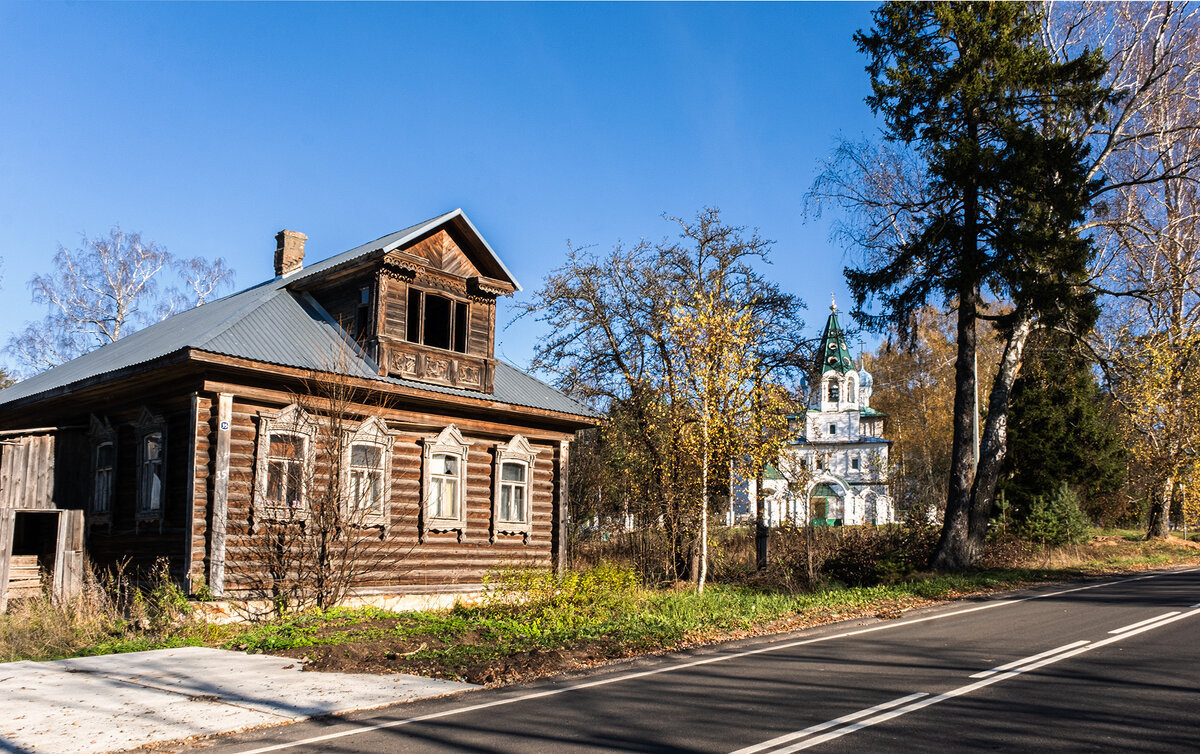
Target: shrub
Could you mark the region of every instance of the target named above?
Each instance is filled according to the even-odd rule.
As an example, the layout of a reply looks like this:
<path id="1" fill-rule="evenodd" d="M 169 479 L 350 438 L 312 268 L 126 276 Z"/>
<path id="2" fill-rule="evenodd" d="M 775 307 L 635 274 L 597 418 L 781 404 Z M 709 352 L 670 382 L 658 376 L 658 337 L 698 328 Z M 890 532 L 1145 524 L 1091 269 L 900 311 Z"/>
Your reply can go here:
<path id="1" fill-rule="evenodd" d="M 826 576 L 850 586 L 870 586 L 896 582 L 926 567 L 932 555 L 938 536 L 938 528 L 916 522 L 902 525 L 847 527 L 842 530 L 842 536 L 832 554 L 825 559 L 823 569 Z"/>
<path id="2" fill-rule="evenodd" d="M 640 598 L 641 583 L 638 574 L 630 568 L 604 562 L 586 569 L 569 570 L 557 575 L 548 569 L 528 568 L 506 568 L 488 575 L 484 583 L 490 588 L 485 608 L 496 614 L 516 615 L 540 627 L 566 629 L 613 619 L 630 609 Z"/>
<path id="3" fill-rule="evenodd" d="M 1078 504 L 1078 497 L 1064 481 L 1053 494 L 1048 496 L 1036 495 L 1031 501 L 1027 512 L 1019 527 L 1020 535 L 1027 540 L 1045 545 L 1055 545 L 1081 543 L 1090 537 L 1090 527 Z"/>

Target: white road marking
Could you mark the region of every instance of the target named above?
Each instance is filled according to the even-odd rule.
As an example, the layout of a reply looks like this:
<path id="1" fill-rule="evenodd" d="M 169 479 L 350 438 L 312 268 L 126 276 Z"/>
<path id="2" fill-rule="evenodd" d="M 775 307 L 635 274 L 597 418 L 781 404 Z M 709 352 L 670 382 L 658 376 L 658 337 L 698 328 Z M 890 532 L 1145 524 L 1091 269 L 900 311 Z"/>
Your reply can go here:
<path id="1" fill-rule="evenodd" d="M 1173 613 L 1153 619 L 1154 621 L 1095 642 L 1085 642 L 1074 649 L 1048 656 L 1044 653 L 1026 658 L 1010 665 L 1016 665 L 1013 669 L 934 696 L 927 696 L 908 704 L 789 746 L 773 750 L 770 754 L 791 754 L 901 716 L 909 713 L 977 690 L 1001 681 L 1009 679 L 1131 637 L 1155 629 L 1200 613 L 1200 604 L 1184 613 Z"/>
<path id="2" fill-rule="evenodd" d="M 1179 611 L 1174 611 L 1166 614 L 1143 620 L 1120 628 L 1114 629 L 1108 632 L 1110 634 L 1117 634 L 1152 623 L 1164 618 L 1179 614 Z"/>
<path id="3" fill-rule="evenodd" d="M 1089 640 L 1081 640 L 1034 655 L 1030 657 L 1023 658 L 991 669 L 968 676 L 973 679 L 977 679 L 989 677 L 997 673 L 1012 669 L 1028 662 L 1069 650 L 1089 643 Z"/>
<path id="4" fill-rule="evenodd" d="M 857 720 L 875 713 L 908 703 L 929 695 L 925 692 L 919 692 L 852 713 L 827 722 L 814 725 L 800 731 L 787 734 L 771 740 L 735 751 L 731 754 L 752 754 L 776 746 L 781 745 L 830 728 Z"/>
<path id="5" fill-rule="evenodd" d="M 1057 596 L 1069 593 L 1170 575 L 1178 572 L 1172 571 L 1093 584 L 1015 599 L 999 600 L 974 607 L 907 620 L 886 622 L 860 629 L 806 639 L 683 663 L 666 667 L 632 673 L 556 689 L 552 689 L 499 700 L 445 710 L 420 716 L 353 728 L 323 735 L 244 751 L 239 754 L 261 754 L 309 745 L 466 713 L 538 699 L 575 691 L 598 687 L 665 673 L 828 641 L 937 620 L 1004 606 Z"/>

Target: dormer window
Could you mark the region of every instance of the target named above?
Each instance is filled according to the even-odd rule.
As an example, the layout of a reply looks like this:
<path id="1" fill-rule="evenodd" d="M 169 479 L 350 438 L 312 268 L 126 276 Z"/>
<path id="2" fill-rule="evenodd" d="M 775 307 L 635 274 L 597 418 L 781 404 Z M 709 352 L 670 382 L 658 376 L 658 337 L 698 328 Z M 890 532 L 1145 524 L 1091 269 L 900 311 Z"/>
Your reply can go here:
<path id="1" fill-rule="evenodd" d="M 410 288 L 408 296 L 407 341 L 466 354 L 469 310 L 467 303 L 453 300 L 443 296 Z"/>

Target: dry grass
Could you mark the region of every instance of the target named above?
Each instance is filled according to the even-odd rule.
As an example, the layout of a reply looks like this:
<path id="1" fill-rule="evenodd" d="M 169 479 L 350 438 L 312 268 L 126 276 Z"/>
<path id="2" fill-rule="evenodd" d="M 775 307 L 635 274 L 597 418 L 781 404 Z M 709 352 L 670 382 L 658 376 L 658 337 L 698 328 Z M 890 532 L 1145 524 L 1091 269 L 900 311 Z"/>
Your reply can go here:
<path id="1" fill-rule="evenodd" d="M 113 646 L 130 647 L 157 645 L 191 612 L 185 596 L 170 580 L 166 562 L 161 560 L 151 572 L 138 579 L 123 566 L 96 574 L 91 567 L 86 568 L 83 587 L 80 594 L 72 599 L 61 600 L 46 592 L 39 596 L 11 600 L 6 614 L 0 615 L 0 662 L 28 659 L 52 659 L 81 654 L 103 653 Z"/>

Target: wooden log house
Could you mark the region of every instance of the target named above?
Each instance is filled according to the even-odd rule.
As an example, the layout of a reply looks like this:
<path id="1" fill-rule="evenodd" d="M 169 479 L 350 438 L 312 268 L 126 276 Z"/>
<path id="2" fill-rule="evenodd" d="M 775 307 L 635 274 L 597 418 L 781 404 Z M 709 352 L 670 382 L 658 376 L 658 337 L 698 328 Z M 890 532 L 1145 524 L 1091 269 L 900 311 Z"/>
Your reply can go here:
<path id="1" fill-rule="evenodd" d="M 26 585 L 30 558 L 71 534 L 26 515 L 27 511 L 77 511 L 86 555 L 101 565 L 125 559 L 140 568 L 164 557 L 179 583 L 230 597 L 252 594 L 267 579 L 262 522 L 307 523 L 315 490 L 339 467 L 344 489 L 356 489 L 365 517 L 360 525 L 375 527 L 383 548 L 394 552 L 356 578 L 355 592 L 387 594 L 475 590 L 489 570 L 514 562 L 562 567 L 564 558 L 569 443 L 577 430 L 595 424 L 593 411 L 494 356 L 496 299 L 519 289 L 518 283 L 461 210 L 456 210 L 305 267 L 303 234 L 284 230 L 276 237 L 275 279 L 184 312 L 0 392 L 0 564 L 18 563 Z M 315 438 L 336 426 L 345 463 L 335 463 Z"/>

